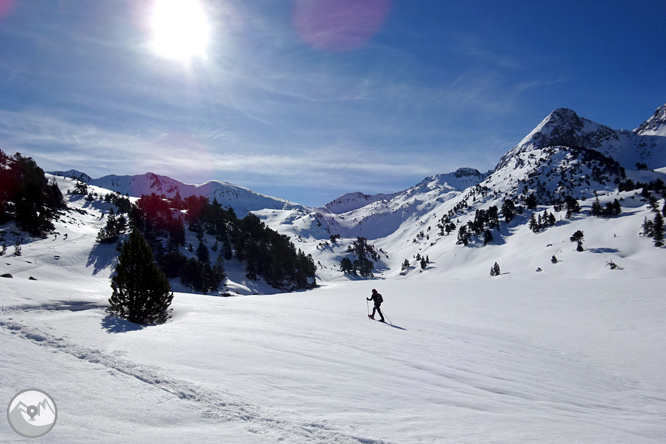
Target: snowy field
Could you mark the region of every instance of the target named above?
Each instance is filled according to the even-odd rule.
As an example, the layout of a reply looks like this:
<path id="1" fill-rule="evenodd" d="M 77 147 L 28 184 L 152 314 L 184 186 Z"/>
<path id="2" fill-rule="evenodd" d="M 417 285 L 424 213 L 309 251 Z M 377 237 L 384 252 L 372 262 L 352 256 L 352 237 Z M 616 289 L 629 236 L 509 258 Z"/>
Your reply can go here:
<path id="1" fill-rule="evenodd" d="M 101 212 L 109 204 L 87 203 L 82 197 L 68 196 L 71 211 L 55 224 L 59 235 L 24 241 L 21 256 L 12 255 L 12 226 L 4 226 L 8 250 L 0 259 L 0 274 L 11 273 L 13 278 L 0 278 L 0 404 L 5 405 L 21 390 L 36 388 L 51 394 L 58 407 L 58 423 L 38 442 L 51 443 L 408 443 L 545 443 L 662 444 L 666 442 L 666 278 L 663 251 L 638 234 L 641 222 L 650 213 L 644 204 L 626 195 L 622 217 L 610 228 L 608 220 L 591 218 L 563 222 L 537 235 L 519 225 L 507 243 L 487 248 L 443 248 L 454 239 L 443 238 L 432 256 L 436 267 L 423 272 L 412 270 L 408 278 L 399 275 L 399 262 L 420 250 L 410 230 L 377 246 L 391 249 L 392 269 L 373 280 L 347 280 L 331 266 L 320 268 L 319 288 L 306 292 L 254 296 L 268 289 L 244 279 L 238 263 L 224 263 L 232 281 L 226 286 L 233 297 L 194 295 L 174 282 L 173 318 L 163 326 L 140 327 L 108 315 L 109 279 L 115 264 L 115 245 L 95 245 L 95 235 L 106 222 Z M 392 326 L 367 319 L 367 301 L 373 287 L 385 296 L 383 308 Z M 339 260 L 336 248 L 314 249 L 319 240 L 294 235 L 300 248 L 310 246 L 316 260 L 329 264 Z M 0 420 L 0 443 L 26 442 L 4 420 Z M 578 254 L 568 237 L 578 228 L 586 231 L 586 251 Z M 502 264 L 502 276 L 489 277 L 490 257 Z M 605 264 L 616 260 L 622 268 L 612 271 Z M 61 187 L 73 187 L 71 181 L 60 180 Z M 555 253 L 561 262 L 549 263 Z"/>
<path id="2" fill-rule="evenodd" d="M 141 328 L 105 314 L 110 289 L 106 278 L 65 273 L 62 278 L 30 281 L 22 276 L 0 281 L 1 400 L 5 405 L 18 391 L 32 387 L 44 390 L 56 400 L 59 417 L 53 431 L 38 440 L 45 443 L 135 442 L 221 443 L 653 443 L 666 443 L 666 305 L 663 294 L 666 279 L 623 280 L 522 280 L 509 278 L 449 281 L 387 280 L 327 283 L 314 291 L 292 294 L 227 298 L 176 293 L 173 319 L 165 325 Z M 386 325 L 367 319 L 365 298 L 374 286 L 385 296 L 384 310 L 394 325 Z M 24 442 L 3 419 L 0 423 L 0 442 Z"/>

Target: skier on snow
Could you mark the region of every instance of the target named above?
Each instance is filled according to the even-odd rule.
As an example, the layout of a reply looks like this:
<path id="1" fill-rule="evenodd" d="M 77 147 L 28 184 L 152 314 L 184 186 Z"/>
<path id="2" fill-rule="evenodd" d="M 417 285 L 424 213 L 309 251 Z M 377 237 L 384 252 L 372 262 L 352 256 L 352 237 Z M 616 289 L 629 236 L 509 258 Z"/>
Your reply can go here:
<path id="1" fill-rule="evenodd" d="M 382 295 L 378 293 L 376 289 L 372 289 L 372 295 L 370 298 L 366 298 L 368 302 L 369 301 L 374 301 L 374 307 L 372 313 L 372 315 L 367 315 L 372 319 L 374 319 L 375 312 L 378 312 L 380 316 L 381 317 L 380 322 L 385 322 L 384 317 L 380 308 L 381 303 L 382 305 L 383 299 Z"/>

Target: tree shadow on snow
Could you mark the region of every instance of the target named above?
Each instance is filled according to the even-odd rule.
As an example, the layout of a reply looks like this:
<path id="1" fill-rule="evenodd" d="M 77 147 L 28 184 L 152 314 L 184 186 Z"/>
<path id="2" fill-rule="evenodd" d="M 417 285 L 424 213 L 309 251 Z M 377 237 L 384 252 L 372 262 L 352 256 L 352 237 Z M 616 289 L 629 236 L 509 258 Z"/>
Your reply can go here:
<path id="1" fill-rule="evenodd" d="M 613 248 L 591 248 L 587 250 L 593 253 L 620 253 L 620 250 Z"/>
<path id="2" fill-rule="evenodd" d="M 115 244 L 104 244 L 96 243 L 90 251 L 86 266 L 87 267 L 93 266 L 93 275 L 97 274 L 101 271 L 114 265 L 117 260 L 118 253 Z"/>
<path id="3" fill-rule="evenodd" d="M 136 324 L 126 320 L 110 314 L 107 314 L 102 320 L 101 324 L 104 329 L 109 333 L 123 333 L 133 331 L 139 331 L 145 329 L 149 325 L 144 325 Z"/>

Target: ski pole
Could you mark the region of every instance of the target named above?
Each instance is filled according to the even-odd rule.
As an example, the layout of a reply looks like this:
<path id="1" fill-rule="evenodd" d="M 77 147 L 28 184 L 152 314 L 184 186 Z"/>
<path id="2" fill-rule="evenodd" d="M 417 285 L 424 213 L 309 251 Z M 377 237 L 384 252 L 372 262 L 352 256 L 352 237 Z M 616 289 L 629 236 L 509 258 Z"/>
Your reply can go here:
<path id="1" fill-rule="evenodd" d="M 387 315 L 385 311 L 382 311 L 382 312 L 384 316 L 388 321 L 389 324 L 393 325 L 390 319 Z"/>
<path id="2" fill-rule="evenodd" d="M 370 316 L 369 305 L 368 300 L 367 302 L 367 297 L 366 300 L 367 312 L 368 316 Z"/>

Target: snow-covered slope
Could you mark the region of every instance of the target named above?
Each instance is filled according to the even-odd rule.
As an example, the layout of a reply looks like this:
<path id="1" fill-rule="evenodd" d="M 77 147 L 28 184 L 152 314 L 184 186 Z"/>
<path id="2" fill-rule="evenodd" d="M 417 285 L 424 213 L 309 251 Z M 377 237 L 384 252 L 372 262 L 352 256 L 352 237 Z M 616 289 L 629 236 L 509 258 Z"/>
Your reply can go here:
<path id="1" fill-rule="evenodd" d="M 301 293 L 229 298 L 175 293 L 173 319 L 161 326 L 142 327 L 111 316 L 105 311 L 111 291 L 103 253 L 85 255 L 96 210 L 88 206 L 57 223 L 63 235 L 25 242 L 22 256 L 2 257 L 0 273 L 12 272 L 13 278 L 0 278 L 0 349 L 1 399 L 7 401 L 26 388 L 40 388 L 53 397 L 58 409 L 58 423 L 39 442 L 65 444 L 97 442 L 112 443 L 316 443 L 363 444 L 467 442 L 478 444 L 504 442 L 512 443 L 661 444 L 666 436 L 666 378 L 664 278 L 622 280 L 623 274 L 602 269 L 591 253 L 581 262 L 573 251 L 565 253 L 560 267 L 576 267 L 581 279 L 571 279 L 550 270 L 535 279 L 518 271 L 517 261 L 540 265 L 534 245 L 552 241 L 550 236 L 535 243 L 523 232 L 522 241 L 497 260 L 510 264 L 497 279 L 475 273 L 474 265 L 465 274 L 450 272 L 433 279 L 329 282 L 315 290 Z M 376 287 L 386 299 L 382 307 L 392 326 L 367 320 L 362 300 Z M 22 442 L 3 419 L 0 424 L 2 442 Z M 618 232 L 618 249 L 628 242 L 624 232 Z M 596 246 L 602 236 L 589 239 Z M 655 250 L 636 244 L 647 253 Z"/>
<path id="2" fill-rule="evenodd" d="M 69 178 L 88 184 L 93 179 L 89 175 L 77 170 L 72 169 L 65 171 L 51 171 L 47 174 Z"/>
<path id="3" fill-rule="evenodd" d="M 634 132 L 642 136 L 659 136 L 666 137 L 666 104 L 656 110 L 653 115 L 653 116 L 639 126 Z"/>
<path id="4" fill-rule="evenodd" d="M 249 189 L 225 182 L 215 181 L 209 181 L 200 185 L 186 184 L 166 176 L 162 176 L 152 173 L 147 173 L 142 175 L 128 176 L 122 176 L 112 175 L 90 180 L 89 184 L 114 191 L 134 197 L 139 197 L 144 194 L 148 195 L 153 193 L 171 198 L 180 193 L 181 198 L 192 196 L 206 196 L 211 200 L 216 199 L 223 207 L 232 207 L 239 217 L 243 217 L 249 212 L 262 209 L 295 209 L 304 207 L 286 200 L 257 193 Z"/>
<path id="5" fill-rule="evenodd" d="M 663 249 L 653 248 L 653 239 L 641 236 L 644 219 L 656 217 L 638 190 L 618 193 L 618 184 L 628 178 L 648 182 L 659 178 L 666 180 L 663 170 L 645 171 L 624 168 L 616 157 L 608 155 L 614 143 L 623 138 L 662 141 L 660 136 L 627 135 L 580 118 L 568 110 L 556 110 L 516 147 L 508 152 L 489 177 L 469 169 L 450 174 L 433 176 L 411 188 L 386 198 L 358 200 L 346 212 L 321 210 L 314 217 L 309 212 L 306 218 L 289 213 L 267 210 L 257 213 L 268 225 L 297 239 L 298 247 L 313 255 L 320 267 L 320 280 L 336 279 L 341 259 L 348 256 L 348 249 L 357 236 L 364 236 L 383 253 L 376 265 L 376 276 L 412 278 L 423 275 L 445 278 L 471 277 L 485 275 L 494 261 L 502 259 L 517 267 L 511 272 L 532 276 L 537 269 L 560 276 L 578 275 L 578 267 L 590 261 L 597 263 L 595 275 L 606 272 L 607 263 L 624 263 L 620 272 L 630 278 L 666 275 L 666 255 Z M 554 214 L 556 225 L 533 234 L 526 224 L 533 211 L 528 210 L 507 225 L 502 217 L 498 231 L 491 232 L 493 238 L 485 248 L 480 237 L 472 237 L 472 244 L 467 247 L 458 244 L 457 229 L 475 219 L 477 211 L 487 211 L 494 206 L 500 209 L 507 198 L 524 207 L 527 196 L 533 196 L 538 204 L 535 215 Z M 555 269 L 549 265 L 553 256 L 567 256 L 575 250 L 568 238 L 579 230 L 595 238 L 596 245 L 590 246 L 593 252 L 573 255 Z M 619 201 L 623 215 L 610 219 L 601 219 L 589 216 L 591 205 L 598 196 L 602 207 Z M 641 147 L 625 143 L 622 158 L 625 162 L 647 161 L 641 154 Z M 572 196 L 583 208 L 569 220 L 564 209 L 555 205 Z M 417 263 L 417 257 L 427 257 L 431 261 L 423 271 Z M 456 224 L 455 231 L 446 235 L 441 228 L 448 223 Z M 659 151 L 651 151 L 651 161 L 660 162 Z M 342 239 L 330 243 L 327 237 L 339 233 Z M 532 251 L 527 257 L 516 256 L 515 251 Z M 664 206 L 663 197 L 656 195 L 659 210 Z M 404 260 L 410 261 L 411 268 L 403 271 Z"/>
<path id="6" fill-rule="evenodd" d="M 331 234 L 339 234 L 344 237 L 355 237 L 360 236 L 372 239 L 388 236 L 397 230 L 410 219 L 426 213 L 443 201 L 448 200 L 458 195 L 461 191 L 482 181 L 487 176 L 474 169 L 468 168 L 462 168 L 452 173 L 446 174 L 440 174 L 426 178 L 415 186 L 403 191 L 389 195 L 382 194 L 373 196 L 367 196 L 360 193 L 345 195 L 322 207 L 316 215 L 318 222 Z"/>
<path id="7" fill-rule="evenodd" d="M 529 142 L 507 154 L 489 177 L 471 170 L 430 177 L 404 192 L 376 197 L 349 196 L 328 208 L 311 209 L 226 184 L 185 185 L 160 176 L 110 177 L 91 184 L 89 190 L 103 196 L 110 188 L 127 194 L 206 195 L 242 211 L 253 211 L 271 227 L 291 237 L 296 247 L 314 256 L 321 287 L 307 292 L 254 296 L 271 291 L 265 285 L 245 280 L 241 263 L 226 261 L 228 294 L 245 297 L 191 294 L 174 284 L 173 319 L 161 326 L 141 327 L 106 313 L 117 250 L 94 242 L 111 204 L 66 193 L 71 210 L 54 221 L 57 230 L 44 239 L 27 237 L 10 223 L 0 227 L 0 236 L 8 247 L 0 263 L 0 288 L 0 398 L 8 401 L 22 389 L 38 388 L 52 395 L 59 410 L 57 425 L 39 441 L 47 443 L 129 442 L 236 443 L 510 443 L 663 444 L 666 440 L 666 298 L 666 248 L 655 248 L 653 240 L 640 234 L 643 220 L 655 217 L 649 201 L 637 190 L 619 192 L 616 184 L 625 174 L 604 150 L 618 140 L 603 127 L 581 120 L 580 128 L 570 131 L 542 125 L 541 131 L 553 139 L 545 145 Z M 527 195 L 535 195 L 539 206 L 494 229 L 488 246 L 474 236 L 468 246 L 458 245 L 456 233 L 441 233 L 444 221 L 461 226 L 510 197 L 520 206 Z M 342 275 L 338 266 L 356 236 L 366 236 L 380 254 L 373 280 L 363 280 Z M 387 325 L 367 320 L 362 301 L 376 287 L 383 295 Z M 603 207 L 617 199 L 623 213 L 610 219 L 587 215 L 596 196 Z M 577 198 L 583 210 L 568 218 L 552 204 L 565 195 Z M 532 214 L 552 213 L 556 223 L 535 233 L 526 223 Z M 21 442 L 5 421 L 0 421 L 0 442 Z M 660 139 L 657 118 L 634 136 Z M 582 139 L 593 133 L 600 145 L 587 147 L 553 142 Z M 576 230 L 584 232 L 584 252 L 569 239 Z M 666 162 L 654 172 L 642 171 L 649 178 L 666 177 Z M 75 189 L 73 179 L 55 178 L 63 191 Z M 502 267 L 499 276 L 488 276 L 494 261 Z M 417 255 L 430 259 L 426 267 L 415 266 Z M 648 161 L 626 147 L 626 157 Z M 12 254 L 18 238 L 22 255 Z M 659 210 L 664 207 L 664 197 L 656 196 Z M 575 117 L 562 111 L 563 122 Z"/>
<path id="8" fill-rule="evenodd" d="M 664 121 L 665 106 L 656 110 L 654 115 L 634 131 L 620 130 L 615 130 L 580 117 L 573 110 L 561 108 L 554 111 L 548 116 L 518 144 L 500 159 L 497 168 L 503 167 L 514 154 L 552 146 L 582 147 L 595 150 L 617 161 L 626 169 L 634 169 L 637 163 L 644 163 L 650 168 L 659 168 L 666 165 L 666 139 Z"/>
<path id="9" fill-rule="evenodd" d="M 371 281 L 328 279 L 315 291 L 264 296 L 222 297 L 175 292 L 173 318 L 162 326 L 140 327 L 106 313 L 110 294 L 109 277 L 114 265 L 114 245 L 95 246 L 94 233 L 103 225 L 101 201 L 88 202 L 83 196 L 66 195 L 72 210 L 55 222 L 57 232 L 44 239 L 24 238 L 21 256 L 13 256 L 11 246 L 0 262 L 0 274 L 11 273 L 13 278 L 0 278 L 0 375 L 0 399 L 8 400 L 25 388 L 39 388 L 54 397 L 59 415 L 55 428 L 39 441 L 70 444 L 95 442 L 192 443 L 372 443 L 509 442 L 514 443 L 661 444 L 666 436 L 665 323 L 666 307 L 662 293 L 665 283 L 663 253 L 635 234 L 634 220 L 647 210 L 636 200 L 633 215 L 628 209 L 611 231 L 606 219 L 574 219 L 537 235 L 515 226 L 514 241 L 489 248 L 440 249 L 442 256 L 431 255 L 438 273 L 411 271 L 413 279 L 385 278 Z M 362 302 L 374 287 L 384 295 L 383 309 L 392 326 L 368 320 Z M 578 254 L 566 237 L 577 227 L 586 231 L 586 251 Z M 502 264 L 502 275 L 492 279 L 486 272 L 490 255 Z M 2 442 L 21 441 L 5 421 L 0 421 Z M 4 225 L 3 236 L 9 245 L 18 233 Z M 611 270 L 602 263 L 612 256 L 623 270 Z M 428 243 L 406 241 L 410 248 L 426 248 Z M 74 181 L 60 178 L 61 187 L 74 187 Z M 551 253 L 561 258 L 559 264 L 549 264 Z"/>
<path id="10" fill-rule="evenodd" d="M 486 211 L 495 206 L 500 208 L 507 198 L 524 207 L 526 197 L 533 195 L 538 205 L 537 211 L 553 213 L 558 223 L 546 231 L 559 233 L 556 242 L 569 247 L 568 239 L 573 232 L 599 226 L 600 221 L 586 217 L 593 199 L 598 195 L 603 206 L 619 199 L 623 212 L 621 217 L 605 220 L 605 230 L 625 233 L 632 240 L 617 248 L 616 241 L 601 240 L 594 248 L 603 252 L 600 268 L 608 261 L 620 262 L 630 257 L 634 264 L 629 275 L 649 269 L 648 277 L 662 272 L 651 254 L 636 253 L 633 243 L 651 244 L 652 239 L 640 237 L 643 220 L 655 217 L 637 191 L 617 193 L 618 183 L 628 177 L 643 182 L 666 177 L 662 170 L 640 171 L 634 169 L 636 162 L 651 162 L 650 167 L 666 166 L 664 136 L 659 136 L 663 123 L 664 106 L 635 131 L 617 131 L 579 117 L 572 110 L 558 109 L 553 112 L 515 147 L 506 153 L 490 176 L 465 167 L 453 173 L 430 176 L 407 190 L 390 194 L 367 195 L 360 193 L 349 193 L 319 208 L 310 208 L 222 182 L 209 182 L 203 185 L 187 185 L 169 178 L 149 173 L 139 176 L 110 176 L 90 181 L 95 185 L 135 196 L 154 193 L 171 197 L 178 193 L 184 198 L 190 195 L 204 195 L 234 209 L 241 217 L 251 210 L 272 228 L 291 237 L 297 248 L 313 255 L 319 267 L 319 280 L 339 279 L 339 261 L 348 255 L 348 249 L 357 237 L 365 237 L 380 250 L 380 258 L 375 264 L 375 275 L 412 277 L 417 275 L 458 276 L 467 274 L 469 270 L 485 274 L 497 257 L 511 258 L 519 243 L 538 243 L 540 254 L 546 254 L 546 248 L 538 237 L 544 233 L 520 236 L 532 211 L 527 212 L 508 225 L 502 220 L 489 245 L 483 248 L 476 236 L 469 247 L 457 245 L 457 229 L 474 220 L 477 210 Z M 584 211 L 571 219 L 564 218 L 564 211 L 556 211 L 555 204 L 564 200 L 568 195 L 579 201 Z M 417 256 L 426 256 L 432 261 L 425 270 L 415 267 L 403 271 L 402 264 L 406 260 L 415 266 Z M 446 235 L 442 227 L 450 222 L 456 225 L 456 230 Z M 524 262 L 519 273 L 532 273 L 535 268 Z M 585 255 L 578 255 L 569 271 L 575 273 L 577 260 L 586 261 Z M 332 235 L 340 235 L 338 242 L 328 241 Z M 663 249 L 656 249 L 655 255 L 663 254 Z M 557 268 L 559 273 L 568 265 Z"/>
<path id="11" fill-rule="evenodd" d="M 334 214 L 341 214 L 356 210 L 378 201 L 387 201 L 393 198 L 397 194 L 383 194 L 369 195 L 358 192 L 347 193 L 328 203 L 324 207 L 325 210 Z"/>

